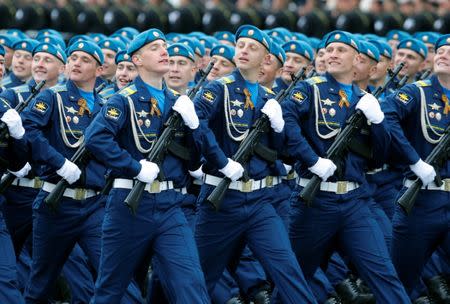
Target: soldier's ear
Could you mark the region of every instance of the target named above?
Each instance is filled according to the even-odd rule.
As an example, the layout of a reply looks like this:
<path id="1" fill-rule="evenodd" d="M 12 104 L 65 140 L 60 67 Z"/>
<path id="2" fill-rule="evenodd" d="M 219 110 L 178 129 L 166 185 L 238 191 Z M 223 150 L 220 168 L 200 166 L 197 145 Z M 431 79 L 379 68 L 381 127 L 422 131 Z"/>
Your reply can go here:
<path id="1" fill-rule="evenodd" d="M 95 75 L 96 77 L 100 77 L 103 71 L 103 67 L 102 65 L 98 65 L 96 69 Z"/>
<path id="2" fill-rule="evenodd" d="M 131 60 L 132 58 L 132 62 L 137 66 L 143 65 L 142 64 L 142 58 L 139 53 L 135 53 L 137 54 L 133 54 Z"/>

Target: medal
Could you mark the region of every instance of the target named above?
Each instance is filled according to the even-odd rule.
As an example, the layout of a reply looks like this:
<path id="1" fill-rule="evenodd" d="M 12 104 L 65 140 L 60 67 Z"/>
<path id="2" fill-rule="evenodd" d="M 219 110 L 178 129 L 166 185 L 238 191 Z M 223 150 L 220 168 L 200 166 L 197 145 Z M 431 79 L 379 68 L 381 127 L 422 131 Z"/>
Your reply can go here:
<path id="1" fill-rule="evenodd" d="M 327 114 L 327 112 L 328 112 L 326 108 L 322 108 L 322 114 Z"/>
<path id="2" fill-rule="evenodd" d="M 442 118 L 442 117 L 441 113 L 436 113 L 435 117 L 439 122 Z"/>
<path id="3" fill-rule="evenodd" d="M 150 127 L 151 123 L 152 122 L 148 119 L 145 120 L 145 125 L 146 127 Z"/>
<path id="4" fill-rule="evenodd" d="M 334 117 L 336 114 L 336 110 L 333 108 L 332 107 L 329 111 L 329 115 L 332 117 Z"/>
<path id="5" fill-rule="evenodd" d="M 73 117 L 73 122 L 76 124 L 80 123 L 79 122 L 79 118 L 76 116 Z"/>
<path id="6" fill-rule="evenodd" d="M 231 109 L 230 114 L 233 116 L 235 116 L 237 113 L 235 109 Z"/>
<path id="7" fill-rule="evenodd" d="M 70 123 L 71 119 L 71 117 L 70 116 L 66 116 L 66 122 L 69 123 Z"/>
<path id="8" fill-rule="evenodd" d="M 433 112 L 429 112 L 429 117 L 433 119 L 434 117 L 435 119 L 435 113 Z"/>
<path id="9" fill-rule="evenodd" d="M 143 124 L 143 122 L 140 118 L 138 121 L 139 126 L 142 126 Z"/>
<path id="10" fill-rule="evenodd" d="M 243 113 L 244 114 L 242 109 L 239 109 L 237 112 L 238 117 L 241 118 L 243 117 Z"/>

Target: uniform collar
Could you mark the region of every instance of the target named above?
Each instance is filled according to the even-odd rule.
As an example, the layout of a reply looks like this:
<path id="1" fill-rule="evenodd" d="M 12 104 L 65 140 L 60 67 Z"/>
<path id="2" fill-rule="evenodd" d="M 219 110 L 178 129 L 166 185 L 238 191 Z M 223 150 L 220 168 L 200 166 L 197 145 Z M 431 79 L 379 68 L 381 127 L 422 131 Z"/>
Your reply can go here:
<path id="1" fill-rule="evenodd" d="M 339 84 L 333 76 L 327 72 L 325 75 L 326 79 L 327 77 L 327 82 L 330 84 L 328 90 L 329 93 L 334 94 L 339 94 L 339 91 L 341 88 Z M 352 89 L 354 96 L 358 97 L 358 99 L 365 94 L 357 85 L 353 83 L 352 85 Z"/>
<path id="2" fill-rule="evenodd" d="M 442 97 L 443 92 L 442 88 L 441 84 L 440 84 L 438 79 L 436 75 L 434 75 L 430 78 L 431 82 L 431 85 L 433 89 L 434 93 L 434 96 L 439 98 L 440 100 Z"/>
<path id="3" fill-rule="evenodd" d="M 73 81 L 69 79 L 66 83 L 67 91 L 69 100 L 74 103 L 78 105 L 78 100 L 82 97 L 79 92 L 79 88 L 75 85 Z M 94 109 L 91 114 L 95 114 L 96 113 L 100 110 L 101 98 L 98 94 L 96 94 L 94 89 Z"/>

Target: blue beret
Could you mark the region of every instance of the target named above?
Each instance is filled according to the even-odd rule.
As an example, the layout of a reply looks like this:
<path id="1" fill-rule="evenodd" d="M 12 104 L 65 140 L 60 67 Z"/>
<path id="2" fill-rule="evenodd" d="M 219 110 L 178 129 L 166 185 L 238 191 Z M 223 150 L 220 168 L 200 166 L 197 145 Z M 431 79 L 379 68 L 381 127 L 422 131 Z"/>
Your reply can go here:
<path id="1" fill-rule="evenodd" d="M 450 45 L 450 34 L 444 34 L 446 35 L 442 35 L 436 42 L 435 46 L 435 50 L 436 50 L 441 47 L 446 45 Z"/>
<path id="2" fill-rule="evenodd" d="M 309 60 L 309 61 L 313 61 L 314 59 L 314 52 L 312 48 L 308 43 L 302 41 L 298 41 L 297 40 L 293 41 L 287 42 L 281 46 L 286 53 L 294 53 L 299 55 Z"/>
<path id="3" fill-rule="evenodd" d="M 193 37 L 184 37 L 186 38 L 179 39 L 177 43 L 181 43 L 187 45 L 193 50 L 195 54 L 199 55 L 201 57 L 205 56 L 206 51 L 205 48 L 200 42 L 197 38 Z"/>
<path id="4" fill-rule="evenodd" d="M 212 37 L 208 36 L 205 35 L 199 39 L 201 44 L 206 48 L 204 49 L 212 49 L 214 46 L 219 44 L 219 41 L 216 39 Z"/>
<path id="5" fill-rule="evenodd" d="M 190 46 L 182 43 L 176 43 L 169 46 L 168 49 L 169 56 L 182 56 L 187 58 L 195 62 L 195 57 L 194 52 Z"/>
<path id="6" fill-rule="evenodd" d="M 81 41 L 86 41 L 95 42 L 92 38 L 86 35 L 75 35 L 69 40 L 68 45 L 69 49 L 74 43 Z"/>
<path id="7" fill-rule="evenodd" d="M 393 51 L 390 45 L 386 42 L 382 40 L 371 40 L 367 41 L 369 42 L 377 47 L 381 57 L 381 55 L 387 58 L 391 59 L 393 55 Z"/>
<path id="8" fill-rule="evenodd" d="M 133 40 L 139 33 L 139 31 L 132 27 L 124 27 L 120 29 L 115 31 L 113 34 L 115 34 L 128 38 L 129 40 Z"/>
<path id="9" fill-rule="evenodd" d="M 14 43 L 13 48 L 15 50 L 21 50 L 26 51 L 32 53 L 34 48 L 39 44 L 39 42 L 35 40 L 31 39 L 21 39 L 23 40 L 18 40 L 18 41 Z"/>
<path id="10" fill-rule="evenodd" d="M 5 46 L 11 49 L 13 48 L 14 43 L 18 41 L 19 39 L 16 37 L 9 35 L 3 34 L 1 35 L 0 36 L 0 44 Z"/>
<path id="11" fill-rule="evenodd" d="M 377 47 L 373 44 L 367 41 L 361 41 L 360 39 L 359 44 L 359 52 L 378 62 L 380 61 L 380 53 Z"/>
<path id="12" fill-rule="evenodd" d="M 107 39 L 101 40 L 98 44 L 98 46 L 102 49 L 109 49 L 117 53 L 117 52 L 122 50 L 126 50 L 126 45 L 119 40 L 114 39 L 110 38 L 105 38 Z"/>
<path id="13" fill-rule="evenodd" d="M 71 45 L 68 50 L 68 55 L 70 56 L 73 52 L 77 51 L 81 51 L 86 53 L 90 55 L 101 65 L 102 65 L 104 61 L 104 57 L 102 52 L 99 46 L 96 44 L 90 41 L 78 41 L 78 42 Z"/>
<path id="14" fill-rule="evenodd" d="M 0 47 L 0 56 L 4 56 L 5 54 L 5 50 L 3 46 L 1 44 Z"/>
<path id="15" fill-rule="evenodd" d="M 33 50 L 32 54 L 34 55 L 39 52 L 44 52 L 52 55 L 64 63 L 66 63 L 67 59 L 67 57 L 64 51 L 58 46 L 53 44 L 47 43 L 39 43 Z"/>
<path id="16" fill-rule="evenodd" d="M 401 40 L 397 47 L 397 50 L 402 49 L 409 49 L 416 52 L 417 53 L 424 58 L 426 58 L 428 53 L 428 52 L 427 48 L 425 44 L 419 40 L 412 38 Z"/>
<path id="17" fill-rule="evenodd" d="M 218 40 L 223 40 L 228 41 L 234 44 L 235 44 L 235 35 L 232 33 L 228 31 L 219 31 L 214 34 L 214 37 Z"/>
<path id="18" fill-rule="evenodd" d="M 282 65 L 283 65 L 286 59 L 286 54 L 284 50 L 279 44 L 275 43 L 271 43 L 270 54 L 274 55 L 279 61 L 281 64 Z"/>
<path id="19" fill-rule="evenodd" d="M 49 35 L 45 36 L 41 35 L 40 37 L 35 40 L 38 40 L 39 42 L 43 42 L 59 46 L 62 50 L 65 50 L 66 46 L 65 42 L 58 36 L 53 35 Z"/>
<path id="20" fill-rule="evenodd" d="M 315 37 L 310 37 L 309 39 L 309 43 L 313 49 L 317 50 L 318 48 L 319 43 L 320 45 L 321 40 Z"/>
<path id="21" fill-rule="evenodd" d="M 7 31 L 6 29 L 6 34 L 11 35 L 18 38 L 22 40 L 27 39 L 29 39 L 29 37 L 20 30 L 18 29 L 8 29 Z"/>
<path id="22" fill-rule="evenodd" d="M 147 30 L 137 35 L 131 42 L 128 48 L 128 53 L 130 56 L 132 55 L 141 48 L 147 44 L 160 39 L 164 41 L 166 41 L 166 39 L 163 33 L 158 29 L 153 28 L 148 30 Z"/>
<path id="23" fill-rule="evenodd" d="M 118 64 L 123 61 L 132 62 L 131 57 L 127 52 L 126 50 L 122 50 L 118 52 L 117 53 L 115 57 L 115 63 Z"/>
<path id="24" fill-rule="evenodd" d="M 398 30 L 390 30 L 387 34 L 386 36 L 387 40 L 395 40 L 400 41 L 406 39 L 411 38 L 411 35 L 404 31 Z"/>
<path id="25" fill-rule="evenodd" d="M 211 57 L 215 55 L 220 56 L 226 59 L 227 59 L 233 63 L 234 63 L 234 59 L 235 51 L 234 47 L 227 45 L 223 44 L 219 44 L 212 48 L 210 54 Z"/>
<path id="26" fill-rule="evenodd" d="M 131 42 L 131 40 L 125 36 L 120 35 L 116 33 L 117 34 L 113 34 L 108 37 L 115 40 L 121 42 L 128 47 Z"/>
<path id="27" fill-rule="evenodd" d="M 268 35 L 258 28 L 252 25 L 241 25 L 236 32 L 235 37 L 236 42 L 239 38 L 250 38 L 255 40 L 262 44 L 268 51 L 270 51 L 270 47 L 271 41 L 270 37 Z"/>
<path id="28" fill-rule="evenodd" d="M 438 34 L 433 32 L 418 32 L 420 33 L 416 33 L 413 37 L 423 42 L 424 43 L 428 43 L 434 45 L 436 45 L 435 44 L 441 35 Z"/>
<path id="29" fill-rule="evenodd" d="M 292 40 L 303 41 L 309 44 L 310 42 L 309 43 L 309 38 L 305 35 L 301 33 L 294 33 L 293 36 Z"/>
<path id="30" fill-rule="evenodd" d="M 97 43 L 103 40 L 108 38 L 107 36 L 101 33 L 89 33 L 88 36 L 90 37 Z"/>
<path id="31" fill-rule="evenodd" d="M 61 39 L 63 39 L 63 36 L 57 31 L 53 29 L 47 28 L 48 29 L 43 29 L 38 31 L 36 36 L 35 39 L 41 41 L 39 38 L 52 35 L 52 36 L 56 36 L 60 38 Z"/>
<path id="32" fill-rule="evenodd" d="M 359 47 L 358 42 L 353 35 L 347 32 L 343 31 L 335 30 L 329 34 L 326 41 L 325 46 L 328 46 L 330 43 L 337 42 L 343 43 L 348 45 L 352 47 L 359 52 Z"/>
<path id="33" fill-rule="evenodd" d="M 205 36 L 205 34 L 201 32 L 197 31 L 193 31 L 195 32 L 192 32 L 186 35 L 189 37 L 194 37 L 200 40 L 201 38 Z"/>
<path id="34" fill-rule="evenodd" d="M 272 43 L 279 44 L 277 45 L 282 46 L 285 42 L 285 41 L 278 37 L 273 36 L 271 37 Z"/>
<path id="35" fill-rule="evenodd" d="M 281 39 L 285 42 L 289 41 L 293 39 L 295 40 L 295 39 L 292 33 L 288 30 L 284 28 L 278 27 L 268 31 L 267 34 L 271 37 L 277 37 Z"/>
<path id="36" fill-rule="evenodd" d="M 365 34 L 362 36 L 366 39 L 365 40 L 369 41 L 370 40 L 385 40 L 385 38 L 383 37 L 381 37 L 375 34 Z"/>
<path id="37" fill-rule="evenodd" d="M 166 37 L 167 41 L 170 41 L 177 42 L 179 38 L 179 35 L 181 34 L 172 32 L 167 34 L 166 33 Z"/>

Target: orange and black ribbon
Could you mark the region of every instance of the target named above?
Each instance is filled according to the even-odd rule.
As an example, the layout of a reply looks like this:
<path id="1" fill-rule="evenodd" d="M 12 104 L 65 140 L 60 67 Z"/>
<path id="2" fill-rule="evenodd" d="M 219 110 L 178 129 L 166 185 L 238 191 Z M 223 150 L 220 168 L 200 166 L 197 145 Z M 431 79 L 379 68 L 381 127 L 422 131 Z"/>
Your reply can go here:
<path id="1" fill-rule="evenodd" d="M 82 98 L 80 98 L 77 103 L 79 107 L 77 115 L 79 116 L 83 116 L 86 110 L 86 113 L 87 111 L 89 115 L 90 114 L 90 110 L 87 104 L 87 103 L 86 99 Z"/>
<path id="2" fill-rule="evenodd" d="M 338 104 L 341 109 L 344 105 L 348 108 L 350 105 L 350 104 L 348 100 L 347 96 L 344 90 L 339 90 L 339 92 L 338 93 L 341 98 Z"/>
<path id="3" fill-rule="evenodd" d="M 246 99 L 245 102 L 244 109 L 248 109 L 249 107 L 252 111 L 254 109 L 254 105 L 251 99 L 251 94 L 247 88 L 246 87 L 243 91 L 245 95 Z"/>
<path id="4" fill-rule="evenodd" d="M 448 97 L 444 94 L 442 94 L 442 100 L 444 103 L 444 109 L 443 113 L 447 116 L 450 111 L 450 105 Z"/>
<path id="5" fill-rule="evenodd" d="M 156 114 L 158 117 L 161 116 L 161 112 L 159 108 L 158 109 L 158 104 L 156 99 L 155 98 L 151 98 L 150 100 L 151 104 L 150 115 L 153 116 Z"/>

